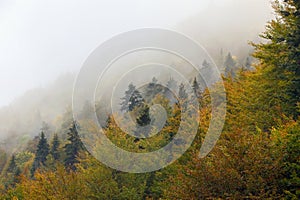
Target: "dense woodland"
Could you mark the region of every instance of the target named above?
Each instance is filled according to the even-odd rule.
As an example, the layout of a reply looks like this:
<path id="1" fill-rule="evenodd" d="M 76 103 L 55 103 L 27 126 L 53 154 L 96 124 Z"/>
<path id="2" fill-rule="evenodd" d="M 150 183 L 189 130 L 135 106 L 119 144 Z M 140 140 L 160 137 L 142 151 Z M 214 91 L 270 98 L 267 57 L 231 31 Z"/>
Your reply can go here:
<path id="1" fill-rule="evenodd" d="M 179 97 L 170 100 L 168 93 L 154 78 L 145 90 L 146 98 L 142 97 L 141 92 L 133 84 L 129 85 L 122 102 L 122 110 L 130 113 L 137 123 L 142 126 L 150 123 L 149 105 L 158 104 L 163 105 L 168 115 L 167 122 L 159 134 L 147 139 L 137 139 L 126 134 L 119 128 L 112 117 L 108 116 L 106 122 L 103 126 L 106 135 L 116 144 L 125 149 L 136 152 L 149 152 L 160 148 L 168 143 L 176 134 L 180 121 L 180 110 L 182 106 L 196 106 L 184 104 L 187 98 L 196 98 L 199 103 L 200 124 L 193 144 L 181 158 L 167 167 L 154 172 L 137 174 L 125 173 L 106 167 L 90 155 L 85 148 L 78 133 L 79 128 L 88 133 L 97 131 L 97 126 L 88 118 L 92 107 L 87 103 L 82 110 L 83 121 L 73 121 L 72 114 L 68 108 L 62 119 L 63 123 L 59 130 L 52 131 L 46 123 L 41 124 L 40 133 L 27 144 L 26 148 L 9 154 L 3 148 L 0 152 L 0 199 L 165 199 L 300 199 L 300 193 L 300 45 L 300 0 L 287 0 L 283 2 L 275 1 L 273 5 L 277 17 L 266 25 L 266 30 L 261 36 L 266 41 L 254 45 L 254 53 L 242 63 L 237 62 L 229 52 L 223 59 L 223 79 L 227 96 L 227 109 L 225 125 L 221 136 L 213 150 L 204 158 L 200 159 L 198 154 L 209 124 L 211 109 L 209 91 L 199 83 L 198 76 L 192 79 L 193 96 L 189 96 L 185 86 L 170 77 L 167 83 L 169 88 L 179 89 Z M 148 135 L 153 130 L 145 130 L 141 134 Z"/>

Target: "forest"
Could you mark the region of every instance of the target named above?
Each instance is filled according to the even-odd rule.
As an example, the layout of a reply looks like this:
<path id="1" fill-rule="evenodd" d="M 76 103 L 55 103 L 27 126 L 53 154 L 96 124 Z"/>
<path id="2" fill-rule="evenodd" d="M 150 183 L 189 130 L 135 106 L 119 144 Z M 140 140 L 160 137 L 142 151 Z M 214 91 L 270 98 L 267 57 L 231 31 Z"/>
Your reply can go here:
<path id="1" fill-rule="evenodd" d="M 181 109 L 191 107 L 201 115 L 196 137 L 191 146 L 180 158 L 170 165 L 159 170 L 147 173 L 126 173 L 107 167 L 91 155 L 83 143 L 86 138 L 79 135 L 78 130 L 82 130 L 86 135 L 97 132 L 97 127 L 91 119 L 92 106 L 88 101 L 82 109 L 80 121 L 74 121 L 71 108 L 67 108 L 60 118 L 62 126 L 57 130 L 53 131 L 47 122 L 43 122 L 35 137 L 30 139 L 22 149 L 9 153 L 4 148 L 0 149 L 0 199 L 26 200 L 55 199 L 144 199 L 196 199 L 300 199 L 300 4 L 300 0 L 276 1 L 272 3 L 276 18 L 267 23 L 265 32 L 261 34 L 263 41 L 258 43 L 250 43 L 255 51 L 240 63 L 229 51 L 220 58 L 222 77 L 227 96 L 226 118 L 222 134 L 213 150 L 205 158 L 199 158 L 199 150 L 205 137 L 211 116 L 211 101 L 208 89 L 202 86 L 198 77 L 193 77 L 190 81 L 193 91 L 191 96 L 185 85 L 168 76 L 166 86 L 178 90 L 179 96 L 170 98 L 171 94 L 154 76 L 151 83 L 141 91 L 133 84 L 129 84 L 122 100 L 121 109 L 135 119 L 139 126 L 151 125 L 149 106 L 159 104 L 167 111 L 166 123 L 158 134 L 149 138 L 135 138 L 126 134 L 109 114 L 102 125 L 105 135 L 116 145 L 129 151 L 142 153 L 156 150 L 166 145 L 175 136 L 181 121 Z M 139 135 L 148 136 L 154 130 L 149 129 L 137 130 Z M 195 99 L 198 105 L 189 105 L 186 99 Z M 88 138 L 86 142 L 102 142 L 97 138 Z M 179 147 L 183 141 L 175 141 Z M 173 151 L 171 157 L 179 152 Z M 207 66 L 206 60 L 202 65 Z"/>

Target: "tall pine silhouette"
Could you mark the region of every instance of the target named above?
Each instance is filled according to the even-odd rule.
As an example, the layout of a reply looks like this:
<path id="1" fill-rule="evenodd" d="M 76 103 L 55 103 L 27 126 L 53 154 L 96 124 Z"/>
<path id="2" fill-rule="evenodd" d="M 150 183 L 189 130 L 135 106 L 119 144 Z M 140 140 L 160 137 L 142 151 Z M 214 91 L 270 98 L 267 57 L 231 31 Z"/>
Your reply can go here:
<path id="1" fill-rule="evenodd" d="M 41 134 L 37 148 L 34 161 L 31 170 L 31 174 L 34 175 L 34 173 L 41 165 L 45 165 L 46 160 L 49 153 L 49 145 L 45 136 L 44 132 L 42 130 Z"/>
<path id="2" fill-rule="evenodd" d="M 76 170 L 76 163 L 79 163 L 78 158 L 80 151 L 84 150 L 84 148 L 79 136 L 77 128 L 78 127 L 75 121 L 74 121 L 69 129 L 68 136 L 67 141 L 68 139 L 68 143 L 64 146 L 66 157 L 64 161 L 65 165 L 68 169 L 75 170 Z"/>

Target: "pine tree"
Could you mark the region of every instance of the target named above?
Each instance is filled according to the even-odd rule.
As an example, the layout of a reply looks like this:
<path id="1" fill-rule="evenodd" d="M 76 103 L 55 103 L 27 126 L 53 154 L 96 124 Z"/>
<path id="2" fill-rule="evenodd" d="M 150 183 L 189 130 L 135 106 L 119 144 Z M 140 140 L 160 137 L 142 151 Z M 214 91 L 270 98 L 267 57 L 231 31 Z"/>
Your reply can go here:
<path id="1" fill-rule="evenodd" d="M 154 77 L 153 77 L 151 82 L 147 85 L 145 92 L 145 100 L 147 101 L 151 101 L 158 93 L 162 92 L 164 88 L 159 84 L 158 85 L 158 80 Z"/>
<path id="2" fill-rule="evenodd" d="M 185 89 L 185 87 L 183 83 L 181 83 L 179 87 L 179 99 L 184 100 L 188 98 L 188 95 Z"/>
<path id="3" fill-rule="evenodd" d="M 177 103 L 177 99 L 175 94 L 177 93 L 178 89 L 177 82 L 172 78 L 174 77 L 170 77 L 170 78 L 167 83 L 166 86 L 166 88 L 164 90 L 164 97 L 169 100 L 170 105 L 175 105 L 173 104 Z"/>
<path id="4" fill-rule="evenodd" d="M 17 165 L 15 159 L 15 155 L 12 155 L 12 156 L 7 169 L 6 172 L 9 173 L 15 173 L 17 168 Z"/>
<path id="5" fill-rule="evenodd" d="M 247 57 L 246 60 L 244 69 L 246 70 L 250 70 L 251 68 L 252 63 L 251 62 L 250 57 Z"/>
<path id="6" fill-rule="evenodd" d="M 129 111 L 133 111 L 135 107 L 137 107 L 141 106 L 144 102 L 144 100 L 141 94 L 138 90 L 134 90 L 134 91 L 129 99 L 129 103 L 128 108 Z"/>
<path id="7" fill-rule="evenodd" d="M 180 103 L 180 104 L 184 110 L 187 108 L 187 103 L 188 93 L 186 91 L 185 87 L 183 83 L 181 83 L 179 87 L 179 91 L 178 95 Z"/>
<path id="8" fill-rule="evenodd" d="M 65 166 L 70 169 L 72 170 L 76 170 L 76 168 L 75 164 L 78 163 L 79 163 L 78 158 L 80 152 L 84 150 L 84 147 L 81 141 L 77 128 L 76 122 L 73 122 L 70 128 L 69 129 L 68 136 L 67 141 L 68 139 L 68 143 L 64 146 L 66 157 L 64 161 Z"/>
<path id="9" fill-rule="evenodd" d="M 122 100 L 121 105 L 121 111 L 125 111 L 127 112 L 129 111 L 130 99 L 132 95 L 134 92 L 135 90 L 136 92 L 136 88 L 131 82 L 128 87 L 127 91 L 125 91 L 125 96 L 122 98 L 120 99 Z"/>
<path id="10" fill-rule="evenodd" d="M 207 62 L 207 60 L 204 60 L 202 64 L 203 67 L 205 68 L 209 68 L 211 66 L 210 63 Z"/>
<path id="11" fill-rule="evenodd" d="M 178 88 L 177 86 L 177 82 L 172 78 L 174 77 L 170 77 L 170 78 L 167 83 L 166 85 L 169 90 L 176 92 Z"/>
<path id="12" fill-rule="evenodd" d="M 228 76 L 234 77 L 235 75 L 236 67 L 236 63 L 233 59 L 231 53 L 228 53 L 227 57 L 226 58 L 224 63 L 225 71 L 225 76 L 229 77 Z"/>
<path id="13" fill-rule="evenodd" d="M 256 49 L 254 57 L 258 58 L 264 68 L 268 69 L 270 77 L 281 82 L 281 84 L 286 84 L 288 98 L 287 103 L 292 106 L 284 108 L 285 112 L 293 115 L 296 120 L 298 118 L 299 114 L 295 108 L 298 102 L 300 102 L 300 26 L 300 0 L 285 0 L 282 2 L 276 0 L 273 6 L 277 17 L 269 23 L 265 32 L 262 37 L 269 42 L 265 43 L 253 44 Z"/>
<path id="14" fill-rule="evenodd" d="M 40 140 L 39 141 L 36 152 L 35 157 L 31 170 L 31 174 L 34 175 L 34 173 L 38 167 L 39 168 L 41 165 L 45 165 L 46 160 L 49 153 L 49 145 L 45 136 L 44 132 L 41 132 Z"/>
<path id="15" fill-rule="evenodd" d="M 4 184 L 6 188 L 13 186 L 19 181 L 19 178 L 17 178 L 21 175 L 21 171 L 16 162 L 16 158 L 15 155 L 12 155 L 12 156 L 7 169 L 6 171 L 5 178 L 5 184 Z"/>
<path id="16" fill-rule="evenodd" d="M 193 81 L 192 86 L 193 92 L 196 98 L 200 98 L 201 94 L 201 90 L 197 80 L 196 77 L 195 77 Z"/>
<path id="17" fill-rule="evenodd" d="M 137 124 L 141 126 L 145 126 L 149 124 L 151 121 L 150 115 L 149 112 L 149 106 L 145 104 L 142 106 L 140 106 L 138 113 L 138 115 L 136 119 Z"/>
<path id="18" fill-rule="evenodd" d="M 57 134 L 55 134 L 52 141 L 51 150 L 50 152 L 53 157 L 54 160 L 59 160 L 60 156 L 59 149 L 60 142 Z"/>

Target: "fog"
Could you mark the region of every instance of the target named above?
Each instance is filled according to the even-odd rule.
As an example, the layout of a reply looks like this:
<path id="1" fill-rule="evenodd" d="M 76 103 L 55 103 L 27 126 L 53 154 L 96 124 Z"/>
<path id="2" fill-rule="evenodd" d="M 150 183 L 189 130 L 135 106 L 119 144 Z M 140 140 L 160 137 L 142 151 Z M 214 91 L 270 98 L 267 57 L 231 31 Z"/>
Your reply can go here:
<path id="1" fill-rule="evenodd" d="M 46 0 L 42 1 L 33 0 L 19 1 L 1 0 L 0 5 L 0 52 L 1 56 L 0 63 L 0 106 L 7 105 L 14 99 L 30 89 L 44 86 L 58 77 L 61 73 L 69 71 L 76 73 L 88 55 L 102 42 L 114 35 L 126 31 L 143 27 L 158 27 L 178 30 L 197 39 L 202 38 L 201 42 L 207 46 L 207 36 L 213 36 L 212 40 L 217 38 L 215 45 L 219 47 L 223 46 L 235 48 L 239 45 L 241 36 L 250 40 L 261 31 L 265 23 L 270 17 L 271 10 L 268 0 L 191 0 L 185 1 L 163 0 L 142 1 L 138 0 L 122 1 L 74 1 L 69 0 L 63 1 Z"/>
<path id="2" fill-rule="evenodd" d="M 48 0 L 40 1 L 36 0 L 20 1 L 1 0 L 0 5 L 0 63 L 0 108 L 0 134 L 0 138 L 13 134 L 25 134 L 36 135 L 42 120 L 52 124 L 65 110 L 66 106 L 70 105 L 73 81 L 83 63 L 90 53 L 100 44 L 116 34 L 138 28 L 149 27 L 165 28 L 175 30 L 187 35 L 204 46 L 213 57 L 217 55 L 222 48 L 225 54 L 229 51 L 242 60 L 252 51 L 247 42 L 252 41 L 258 41 L 258 36 L 264 29 L 266 22 L 272 18 L 271 7 L 269 0 L 156 0 L 147 1 L 135 0 L 124 1 L 120 0 L 106 1 L 73 1 L 69 0 L 61 1 Z"/>

